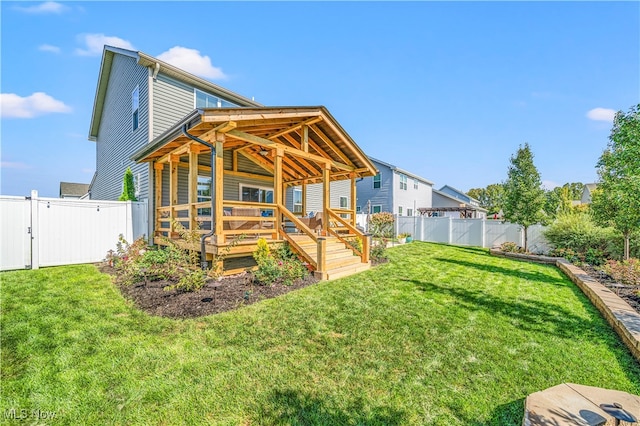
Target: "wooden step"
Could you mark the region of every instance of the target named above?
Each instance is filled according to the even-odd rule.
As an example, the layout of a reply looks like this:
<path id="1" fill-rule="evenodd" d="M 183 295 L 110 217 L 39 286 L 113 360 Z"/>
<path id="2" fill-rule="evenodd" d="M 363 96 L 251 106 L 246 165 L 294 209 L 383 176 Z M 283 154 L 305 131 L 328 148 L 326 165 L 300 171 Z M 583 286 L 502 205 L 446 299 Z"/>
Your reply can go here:
<path id="1" fill-rule="evenodd" d="M 357 265 L 353 265 L 345 266 L 341 268 L 334 269 L 327 271 L 327 275 L 326 279 L 328 280 L 337 279 L 343 277 L 352 275 L 370 269 L 370 263 L 358 263 Z"/>
<path id="2" fill-rule="evenodd" d="M 351 255 L 352 256 L 338 258 L 329 260 L 326 261 L 326 270 L 329 271 L 335 269 L 357 264 L 362 263 L 360 257 Z"/>

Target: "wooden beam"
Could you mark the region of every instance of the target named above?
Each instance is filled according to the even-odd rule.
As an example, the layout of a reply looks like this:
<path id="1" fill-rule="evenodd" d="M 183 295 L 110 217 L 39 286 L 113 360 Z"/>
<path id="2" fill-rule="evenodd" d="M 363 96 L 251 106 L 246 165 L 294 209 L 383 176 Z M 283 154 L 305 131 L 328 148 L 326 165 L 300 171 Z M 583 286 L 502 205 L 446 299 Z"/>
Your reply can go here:
<path id="1" fill-rule="evenodd" d="M 260 161 L 256 158 L 249 154 L 245 151 L 243 150 L 239 150 L 239 153 L 252 162 L 270 173 L 273 174 L 273 169 L 271 166 L 271 164 L 261 159 Z"/>
<path id="2" fill-rule="evenodd" d="M 299 163 L 308 170 L 306 174 L 317 175 L 321 175 L 321 168 L 318 168 L 304 159 L 305 158 L 295 157 L 295 161 L 299 162 Z M 296 148 L 300 148 L 301 145 L 295 141 L 292 136 L 287 134 L 282 136 L 286 141 L 290 143 Z"/>
<path id="3" fill-rule="evenodd" d="M 162 206 L 162 171 L 165 165 L 156 163 L 154 165 L 155 189 L 155 223 L 153 231 L 155 236 L 155 232 L 161 228 L 160 218 L 157 209 Z"/>
<path id="4" fill-rule="evenodd" d="M 302 214 L 306 216 L 307 214 L 307 209 L 306 211 L 307 205 L 307 186 L 306 182 L 303 182 L 301 186 L 302 192 Z"/>
<path id="5" fill-rule="evenodd" d="M 234 171 L 238 171 L 238 151 L 237 149 L 232 151 L 232 170 Z"/>
<path id="6" fill-rule="evenodd" d="M 282 188 L 283 184 L 282 163 L 282 159 L 285 152 L 281 149 L 277 149 L 275 158 L 274 167 L 274 202 L 277 204 L 283 204 L 283 193 Z M 281 229 L 282 218 L 279 212 L 276 217 L 275 229 L 276 233 Z"/>
<path id="7" fill-rule="evenodd" d="M 274 179 L 272 176 L 268 176 L 255 174 L 251 173 L 234 171 L 226 170 L 224 170 L 224 175 L 227 176 L 232 176 L 248 178 L 252 179 L 261 180 L 268 182 L 273 183 Z"/>
<path id="8" fill-rule="evenodd" d="M 328 163 L 334 167 L 345 170 L 354 170 L 354 167 L 313 154 L 305 152 L 299 149 L 294 148 L 266 139 L 250 134 L 236 130 L 232 130 L 226 133 L 233 137 L 262 146 L 270 148 L 282 148 L 285 152 L 295 156 L 307 159 L 323 164 Z"/>
<path id="9" fill-rule="evenodd" d="M 189 152 L 189 169 L 188 192 L 188 203 L 196 203 L 197 201 L 198 168 L 198 153 L 191 150 Z M 197 220 L 196 222 L 197 213 L 196 209 L 192 205 L 189 209 L 189 230 L 195 230 L 197 226 Z"/>
<path id="10" fill-rule="evenodd" d="M 279 131 L 271 135 L 267 136 L 267 139 L 274 139 L 279 137 L 283 135 L 297 130 L 303 126 L 309 126 L 318 122 L 322 121 L 324 119 L 321 117 L 314 117 L 296 124 L 285 129 Z"/>
<path id="11" fill-rule="evenodd" d="M 171 208 L 170 211 L 170 218 L 173 219 L 174 213 L 173 206 L 178 204 L 178 162 L 174 161 L 176 156 L 171 156 L 169 166 L 170 178 L 169 193 L 170 195 L 169 204 Z M 173 223 L 171 223 L 170 228 L 170 232 L 174 231 Z"/>
<path id="12" fill-rule="evenodd" d="M 215 127 L 213 130 L 218 133 L 226 133 L 231 130 L 235 129 L 237 127 L 237 123 L 234 121 L 229 121 L 224 123 L 223 123 Z"/>
<path id="13" fill-rule="evenodd" d="M 272 117 L 278 119 L 309 117 L 314 117 L 321 116 L 322 112 L 320 110 L 316 111 L 294 111 L 283 112 L 283 110 L 270 112 L 258 111 L 251 111 L 249 107 L 247 111 L 225 113 L 221 113 L 215 110 L 211 111 L 205 111 L 202 117 L 202 122 L 218 122 L 235 121 L 258 120 L 264 120 Z"/>
<path id="14" fill-rule="evenodd" d="M 301 127 L 301 147 L 302 151 L 307 152 L 308 152 L 309 143 L 308 132 L 309 126 L 305 125 Z"/>
<path id="15" fill-rule="evenodd" d="M 214 164 L 211 165 L 214 167 L 214 182 L 211 184 L 214 185 L 214 193 L 215 201 L 214 208 L 215 226 L 214 233 L 217 238 L 221 238 L 224 244 L 224 235 L 222 234 L 223 228 L 223 223 L 222 219 L 223 215 L 224 181 L 224 159 L 223 142 L 217 141 L 215 144 L 215 149 L 216 153 L 214 157 Z"/>
<path id="16" fill-rule="evenodd" d="M 351 199 L 351 210 L 350 221 L 353 226 L 357 225 L 356 224 L 355 211 L 356 213 L 356 176 L 355 172 L 350 174 L 351 186 L 351 195 L 350 193 Z"/>
<path id="17" fill-rule="evenodd" d="M 323 170 L 323 199 L 322 203 L 323 209 L 323 218 L 322 225 L 323 235 L 327 235 L 329 220 L 328 211 L 330 208 L 330 166 L 327 164 Z"/>
<path id="18" fill-rule="evenodd" d="M 316 126 L 310 126 L 316 135 L 336 153 L 341 159 L 343 161 L 347 164 L 353 166 L 353 162 L 345 155 L 341 149 L 340 149 Z"/>

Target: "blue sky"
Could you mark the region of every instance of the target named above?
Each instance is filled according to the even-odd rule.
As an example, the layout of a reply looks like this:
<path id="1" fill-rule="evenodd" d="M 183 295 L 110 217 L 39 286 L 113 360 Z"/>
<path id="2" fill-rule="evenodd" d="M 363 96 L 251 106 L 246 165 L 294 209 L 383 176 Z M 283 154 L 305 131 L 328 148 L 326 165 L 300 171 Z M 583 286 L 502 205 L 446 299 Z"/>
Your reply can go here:
<path id="1" fill-rule="evenodd" d="M 265 105 L 325 105 L 367 154 L 434 181 L 436 189 L 447 184 L 465 191 L 505 180 L 510 157 L 525 141 L 532 147 L 535 163 L 547 186 L 569 182 L 592 182 L 597 179 L 595 164 L 608 141 L 613 113 L 640 102 L 640 2 L 319 2 L 1 2 L 1 194 L 26 195 L 36 188 L 42 196 L 58 196 L 59 181 L 90 183 L 95 167 L 95 144 L 87 139 L 103 43 L 131 48 L 172 62 Z"/>

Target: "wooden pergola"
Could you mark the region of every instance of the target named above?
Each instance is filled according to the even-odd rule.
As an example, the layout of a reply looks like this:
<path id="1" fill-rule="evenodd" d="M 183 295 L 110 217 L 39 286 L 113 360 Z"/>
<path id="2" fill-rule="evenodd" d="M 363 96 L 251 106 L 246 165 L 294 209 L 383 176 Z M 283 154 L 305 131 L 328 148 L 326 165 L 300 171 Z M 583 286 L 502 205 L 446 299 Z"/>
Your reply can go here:
<path id="1" fill-rule="evenodd" d="M 311 255 L 284 232 L 285 222 L 317 243 L 321 236 L 334 236 L 343 240 L 354 236 L 366 243 L 364 236 L 355 226 L 356 196 L 356 178 L 375 175 L 376 168 L 325 107 L 309 107 L 216 108 L 196 110 L 132 156 L 135 161 L 152 163 L 154 172 L 155 236 L 175 237 L 173 225 L 177 219 L 189 229 L 195 229 L 209 221 L 211 229 L 199 231 L 204 234 L 212 232 L 207 238 L 207 253 L 214 254 L 240 233 L 267 238 L 275 242 L 289 241 L 294 249 L 319 270 L 323 267 L 320 248 Z M 273 203 L 259 203 L 224 198 L 226 180 L 259 180 L 273 185 Z M 311 184 L 322 184 L 322 212 L 325 219 L 319 233 L 307 227 L 299 218 L 307 212 L 307 187 Z M 346 208 L 338 208 L 330 206 L 330 181 L 351 180 L 350 205 Z M 302 213 L 295 214 L 286 208 L 285 191 L 290 186 L 300 187 L 302 191 Z M 204 173 L 212 177 L 211 202 L 198 202 L 198 176 Z M 249 254 L 255 248 L 255 240 L 250 239 L 232 248 L 232 254 Z M 188 169 L 188 189 L 184 195 L 179 188 L 180 168 Z M 274 214 L 268 217 L 246 213 L 259 211 L 264 213 L 267 209 Z M 203 217 L 197 213 L 207 208 L 212 208 L 210 217 Z M 368 250 L 363 250 L 360 257 L 368 262 Z M 249 232 L 242 226 L 235 228 L 237 223 L 248 223 Z M 241 166 L 248 160 L 252 166 L 250 170 Z M 169 175 L 167 192 L 165 174 Z"/>

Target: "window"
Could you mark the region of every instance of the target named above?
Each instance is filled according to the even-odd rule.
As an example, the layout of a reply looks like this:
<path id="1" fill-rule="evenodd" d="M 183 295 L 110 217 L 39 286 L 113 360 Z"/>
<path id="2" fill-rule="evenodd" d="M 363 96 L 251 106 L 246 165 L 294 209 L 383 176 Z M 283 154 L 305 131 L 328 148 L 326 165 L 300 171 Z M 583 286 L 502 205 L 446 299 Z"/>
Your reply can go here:
<path id="1" fill-rule="evenodd" d="M 211 176 L 198 176 L 197 183 L 197 202 L 202 202 L 211 201 Z M 197 209 L 197 216 L 211 216 L 211 208 L 209 207 L 207 208 L 201 208 Z"/>
<path id="2" fill-rule="evenodd" d="M 357 214 L 361 213 L 361 206 L 356 206 L 356 212 Z"/>
<path id="3" fill-rule="evenodd" d="M 193 89 L 195 90 L 195 108 L 211 108 L 232 107 L 239 106 L 235 104 L 213 95 L 211 95 L 197 89 Z"/>
<path id="4" fill-rule="evenodd" d="M 273 189 L 269 188 L 265 188 L 244 186 L 241 183 L 240 187 L 241 197 L 241 201 L 253 202 L 268 203 L 273 203 Z"/>
<path id="5" fill-rule="evenodd" d="M 348 198 L 345 196 L 340 196 L 339 200 L 340 208 L 343 209 L 347 209 L 348 207 Z M 340 216 L 343 218 L 347 218 L 349 216 L 346 214 L 341 214 Z"/>
<path id="6" fill-rule="evenodd" d="M 413 216 L 413 209 L 407 209 L 407 216 Z"/>
<path id="7" fill-rule="evenodd" d="M 373 187 L 374 189 L 382 187 L 381 186 L 381 178 L 380 173 L 377 173 L 373 178 Z"/>
<path id="8" fill-rule="evenodd" d="M 293 212 L 296 213 L 302 213 L 302 189 L 294 188 L 293 191 Z"/>
<path id="9" fill-rule="evenodd" d="M 415 178 L 413 181 L 413 185 L 414 189 L 416 189 L 417 191 L 418 187 L 418 182 Z"/>
<path id="10" fill-rule="evenodd" d="M 375 205 L 373 206 L 372 207 L 372 213 L 380 213 L 382 211 L 381 206 L 382 205 Z"/>
<path id="11" fill-rule="evenodd" d="M 403 212 L 403 208 L 404 207 L 400 206 L 398 208 L 398 215 L 401 216 L 402 216 Z"/>
<path id="12" fill-rule="evenodd" d="M 135 131 L 139 126 L 139 86 L 136 86 L 132 93 L 132 131 Z"/>
<path id="13" fill-rule="evenodd" d="M 400 189 L 405 190 L 407 190 L 407 176 L 405 175 L 400 174 L 399 176 L 400 178 Z"/>

